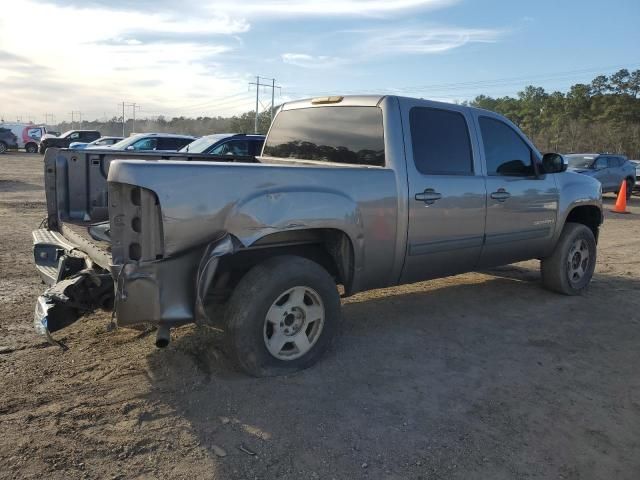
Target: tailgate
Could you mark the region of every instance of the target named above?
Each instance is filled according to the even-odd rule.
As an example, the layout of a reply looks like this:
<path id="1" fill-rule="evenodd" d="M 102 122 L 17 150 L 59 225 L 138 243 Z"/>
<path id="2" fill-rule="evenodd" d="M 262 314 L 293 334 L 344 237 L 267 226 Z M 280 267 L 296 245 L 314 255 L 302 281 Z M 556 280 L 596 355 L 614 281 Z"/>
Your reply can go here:
<path id="1" fill-rule="evenodd" d="M 188 161 L 233 162 L 255 162 L 255 157 L 216 156 L 204 154 L 139 152 L 103 150 L 76 150 L 48 148 L 44 157 L 45 170 L 45 184 L 49 229 L 60 230 L 59 221 L 74 224 L 91 224 L 108 220 L 108 196 L 107 177 L 111 161 L 118 159 L 134 159 L 148 161 L 173 160 Z"/>

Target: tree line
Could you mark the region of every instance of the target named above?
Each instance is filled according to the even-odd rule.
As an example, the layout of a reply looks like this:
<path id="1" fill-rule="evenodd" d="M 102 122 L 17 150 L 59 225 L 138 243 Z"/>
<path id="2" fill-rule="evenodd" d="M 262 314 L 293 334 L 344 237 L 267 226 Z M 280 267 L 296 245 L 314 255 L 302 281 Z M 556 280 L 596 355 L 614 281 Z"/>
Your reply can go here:
<path id="1" fill-rule="evenodd" d="M 626 69 L 622 69 L 610 76 L 600 75 L 594 78 L 589 84 L 579 83 L 572 86 L 567 93 L 556 91 L 548 94 L 543 87 L 528 86 L 518 93 L 517 98 L 507 96 L 498 98 L 481 95 L 468 103 L 473 106 L 497 112 L 504 115 L 519 126 L 542 152 L 552 151 L 561 153 L 578 152 L 601 152 L 620 153 L 636 159 L 640 158 L 640 69 L 630 72 Z"/>
<path id="2" fill-rule="evenodd" d="M 542 152 L 553 151 L 562 153 L 577 152 L 608 152 L 625 154 L 630 158 L 640 158 L 640 69 L 630 72 L 625 68 L 609 76 L 599 75 L 589 83 L 579 83 L 574 85 L 565 93 L 558 91 L 548 93 L 544 88 L 528 85 L 514 97 L 507 96 L 495 98 L 482 94 L 466 104 L 490 110 L 503 114 L 519 126 Z M 196 136 L 222 132 L 253 133 L 255 113 L 251 111 L 238 116 L 226 117 L 203 117 L 191 118 L 182 116 L 172 118 L 136 119 L 135 132 L 164 132 L 188 134 Z M 122 135 L 122 119 L 114 117 L 106 122 L 95 121 L 83 123 L 82 128 L 99 130 L 103 135 Z M 263 134 L 267 132 L 271 120 L 269 110 L 259 114 L 258 131 Z M 73 128 L 68 121 L 57 126 L 61 132 Z M 134 127 L 130 118 L 126 123 L 126 135 L 130 134 Z"/>

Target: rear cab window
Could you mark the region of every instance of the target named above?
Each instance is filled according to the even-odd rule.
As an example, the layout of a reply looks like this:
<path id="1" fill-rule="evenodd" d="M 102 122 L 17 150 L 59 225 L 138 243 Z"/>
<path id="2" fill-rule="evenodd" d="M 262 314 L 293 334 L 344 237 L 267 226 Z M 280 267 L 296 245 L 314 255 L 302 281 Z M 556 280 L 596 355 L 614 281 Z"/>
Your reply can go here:
<path id="1" fill-rule="evenodd" d="M 385 158 L 382 109 L 371 106 L 321 106 L 281 111 L 276 117 L 264 146 L 263 155 L 275 158 L 309 160 L 331 163 L 372 166 L 385 166 Z"/>

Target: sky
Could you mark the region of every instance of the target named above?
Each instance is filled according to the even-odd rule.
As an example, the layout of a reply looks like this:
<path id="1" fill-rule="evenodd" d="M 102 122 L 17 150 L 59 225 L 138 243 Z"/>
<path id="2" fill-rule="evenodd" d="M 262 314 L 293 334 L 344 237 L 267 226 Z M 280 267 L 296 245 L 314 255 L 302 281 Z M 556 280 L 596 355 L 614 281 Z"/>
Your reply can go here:
<path id="1" fill-rule="evenodd" d="M 480 93 L 493 96 L 514 95 L 528 84 L 564 91 L 573 83 L 588 82 L 598 74 L 610 74 L 621 68 L 640 69 L 640 0 L 610 0 L 606 2 L 567 0 L 510 1 L 504 0 L 226 0 L 0 0 L 0 119 L 41 122 L 77 119 L 105 119 L 121 114 L 121 102 L 139 104 L 137 116 L 227 116 L 255 109 L 255 77 L 276 78 L 276 102 L 322 95 L 368 93 L 397 94 L 453 102 L 472 99 Z M 260 90 L 260 111 L 270 106 L 271 90 L 263 86 Z M 126 106 L 126 116 L 131 116 L 132 108 Z"/>

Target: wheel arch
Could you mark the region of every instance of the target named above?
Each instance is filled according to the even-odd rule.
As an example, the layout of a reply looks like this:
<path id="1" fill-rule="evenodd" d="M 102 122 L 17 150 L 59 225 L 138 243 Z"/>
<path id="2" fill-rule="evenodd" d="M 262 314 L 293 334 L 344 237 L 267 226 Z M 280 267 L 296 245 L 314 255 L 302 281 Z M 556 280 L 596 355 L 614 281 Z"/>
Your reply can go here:
<path id="1" fill-rule="evenodd" d="M 315 262 L 325 269 L 335 280 L 336 284 L 343 284 L 345 293 L 349 295 L 353 291 L 355 266 L 354 247 L 347 233 L 341 230 L 332 228 L 314 228 L 272 233 L 264 236 L 257 240 L 249 246 L 237 250 L 231 254 L 221 257 L 219 265 L 209 288 L 209 292 L 215 303 L 224 303 L 238 283 L 251 268 L 273 257 L 287 255 L 299 256 Z"/>
<path id="2" fill-rule="evenodd" d="M 569 222 L 582 224 L 588 227 L 592 231 L 597 242 L 598 238 L 599 228 L 603 220 L 603 214 L 601 208 L 595 205 L 576 205 L 568 213 L 562 225 L 563 229 L 565 224 Z"/>

